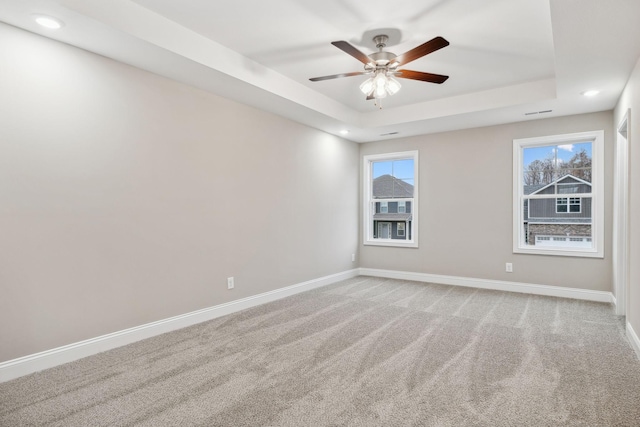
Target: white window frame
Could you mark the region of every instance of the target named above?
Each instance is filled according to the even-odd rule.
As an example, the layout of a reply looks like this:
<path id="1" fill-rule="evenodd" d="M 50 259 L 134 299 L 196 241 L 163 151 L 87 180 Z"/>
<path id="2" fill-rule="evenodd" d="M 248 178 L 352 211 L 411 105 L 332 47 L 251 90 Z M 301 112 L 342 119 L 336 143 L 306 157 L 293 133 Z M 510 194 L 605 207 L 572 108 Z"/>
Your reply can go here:
<path id="1" fill-rule="evenodd" d="M 397 204 L 397 212 L 400 213 L 406 213 L 406 201 L 398 201 Z M 402 211 L 401 209 L 402 207 Z"/>
<path id="2" fill-rule="evenodd" d="M 397 236 L 399 237 L 401 236 L 406 238 L 406 223 L 400 222 L 398 222 L 397 225 Z"/>
<path id="3" fill-rule="evenodd" d="M 419 193 L 418 180 L 419 159 L 417 150 L 413 151 L 380 154 L 363 156 L 363 245 L 418 248 L 418 197 Z M 411 226 L 411 239 L 397 239 L 374 239 L 373 234 L 373 216 L 375 213 L 375 202 L 380 200 L 373 199 L 372 194 L 372 174 L 373 170 L 372 165 L 374 162 L 398 160 L 404 159 L 412 159 L 414 164 L 414 174 L 413 178 L 414 192 L 411 205 L 411 213 L 412 217 Z"/>
<path id="4" fill-rule="evenodd" d="M 388 213 L 388 201 L 380 201 L 380 213 Z"/>
<path id="5" fill-rule="evenodd" d="M 513 253 L 603 258 L 604 254 L 604 130 L 519 139 L 513 139 Z M 592 201 L 591 212 L 592 221 L 591 228 L 593 248 L 572 248 L 568 247 L 539 249 L 525 244 L 523 208 L 524 199 L 522 192 L 524 185 L 523 157 L 524 149 L 538 146 L 570 144 L 588 141 L 592 144 L 592 172 L 591 193 L 579 194 L 566 194 L 567 198 L 578 198 L 591 197 Z M 546 196 L 537 195 L 533 198 L 541 198 Z M 550 197 L 557 198 L 557 193 Z M 569 211 L 569 203 L 566 207 Z"/>

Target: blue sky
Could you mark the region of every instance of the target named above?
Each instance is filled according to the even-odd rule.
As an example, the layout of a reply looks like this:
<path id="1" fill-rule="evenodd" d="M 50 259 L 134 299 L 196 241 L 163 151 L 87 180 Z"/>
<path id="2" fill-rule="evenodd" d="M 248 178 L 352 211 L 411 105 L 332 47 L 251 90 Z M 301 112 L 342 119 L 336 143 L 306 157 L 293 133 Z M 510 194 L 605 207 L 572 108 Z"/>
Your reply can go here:
<path id="1" fill-rule="evenodd" d="M 543 160 L 549 156 L 555 157 L 557 150 L 557 157 L 560 162 L 567 162 L 577 153 L 584 149 L 585 149 L 589 157 L 592 157 L 592 142 L 582 142 L 584 143 L 579 143 L 560 145 L 555 145 L 540 147 L 525 148 L 523 152 L 524 168 L 526 169 L 531 162 L 535 160 Z"/>
<path id="2" fill-rule="evenodd" d="M 373 162 L 373 179 L 386 174 L 394 176 L 411 184 L 413 184 L 414 172 L 414 163 L 413 159 L 403 159 L 405 160 L 400 160 L 377 162 Z"/>

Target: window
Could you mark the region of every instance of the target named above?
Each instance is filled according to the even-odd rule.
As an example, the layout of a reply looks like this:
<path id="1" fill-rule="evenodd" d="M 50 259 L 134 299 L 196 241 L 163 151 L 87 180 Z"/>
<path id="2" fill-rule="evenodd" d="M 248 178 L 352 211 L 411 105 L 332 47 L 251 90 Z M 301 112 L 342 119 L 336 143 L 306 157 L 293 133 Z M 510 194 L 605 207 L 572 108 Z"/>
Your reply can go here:
<path id="1" fill-rule="evenodd" d="M 363 162 L 364 184 L 363 228 L 364 244 L 371 245 L 408 247 L 417 247 L 418 225 L 417 217 L 418 183 L 418 151 L 364 156 Z"/>
<path id="2" fill-rule="evenodd" d="M 568 212 L 567 205 L 567 199 L 565 198 L 559 198 L 557 199 L 556 200 L 556 212 L 559 213 L 564 213 Z"/>
<path id="3" fill-rule="evenodd" d="M 573 256 L 603 257 L 604 233 L 603 161 L 604 157 L 604 131 L 593 131 L 581 133 L 514 140 L 513 154 L 514 188 L 513 201 L 514 205 L 513 220 L 513 252 L 518 253 Z"/>
<path id="4" fill-rule="evenodd" d="M 581 198 L 557 198 L 556 201 L 556 213 L 581 213 Z"/>

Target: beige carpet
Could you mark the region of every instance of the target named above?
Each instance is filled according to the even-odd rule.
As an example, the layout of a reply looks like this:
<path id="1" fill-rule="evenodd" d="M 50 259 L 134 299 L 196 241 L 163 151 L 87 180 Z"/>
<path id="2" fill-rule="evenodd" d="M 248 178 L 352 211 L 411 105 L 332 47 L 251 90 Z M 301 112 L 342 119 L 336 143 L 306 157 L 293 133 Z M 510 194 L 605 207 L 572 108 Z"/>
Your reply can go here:
<path id="1" fill-rule="evenodd" d="M 624 336 L 623 324 L 607 304 L 367 277 L 359 277 L 87 358 L 0 385 L 0 426 L 381 426 L 640 426 L 640 364 Z"/>

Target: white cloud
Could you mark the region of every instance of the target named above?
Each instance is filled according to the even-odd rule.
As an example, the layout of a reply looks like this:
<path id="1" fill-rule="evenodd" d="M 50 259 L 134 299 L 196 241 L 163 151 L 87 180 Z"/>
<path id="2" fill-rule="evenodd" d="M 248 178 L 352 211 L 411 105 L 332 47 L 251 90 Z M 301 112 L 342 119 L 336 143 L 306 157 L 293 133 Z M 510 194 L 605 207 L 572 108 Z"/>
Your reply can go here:
<path id="1" fill-rule="evenodd" d="M 558 145 L 558 149 L 563 150 L 570 152 L 573 152 L 574 145 L 572 144 L 567 144 L 563 145 Z"/>

